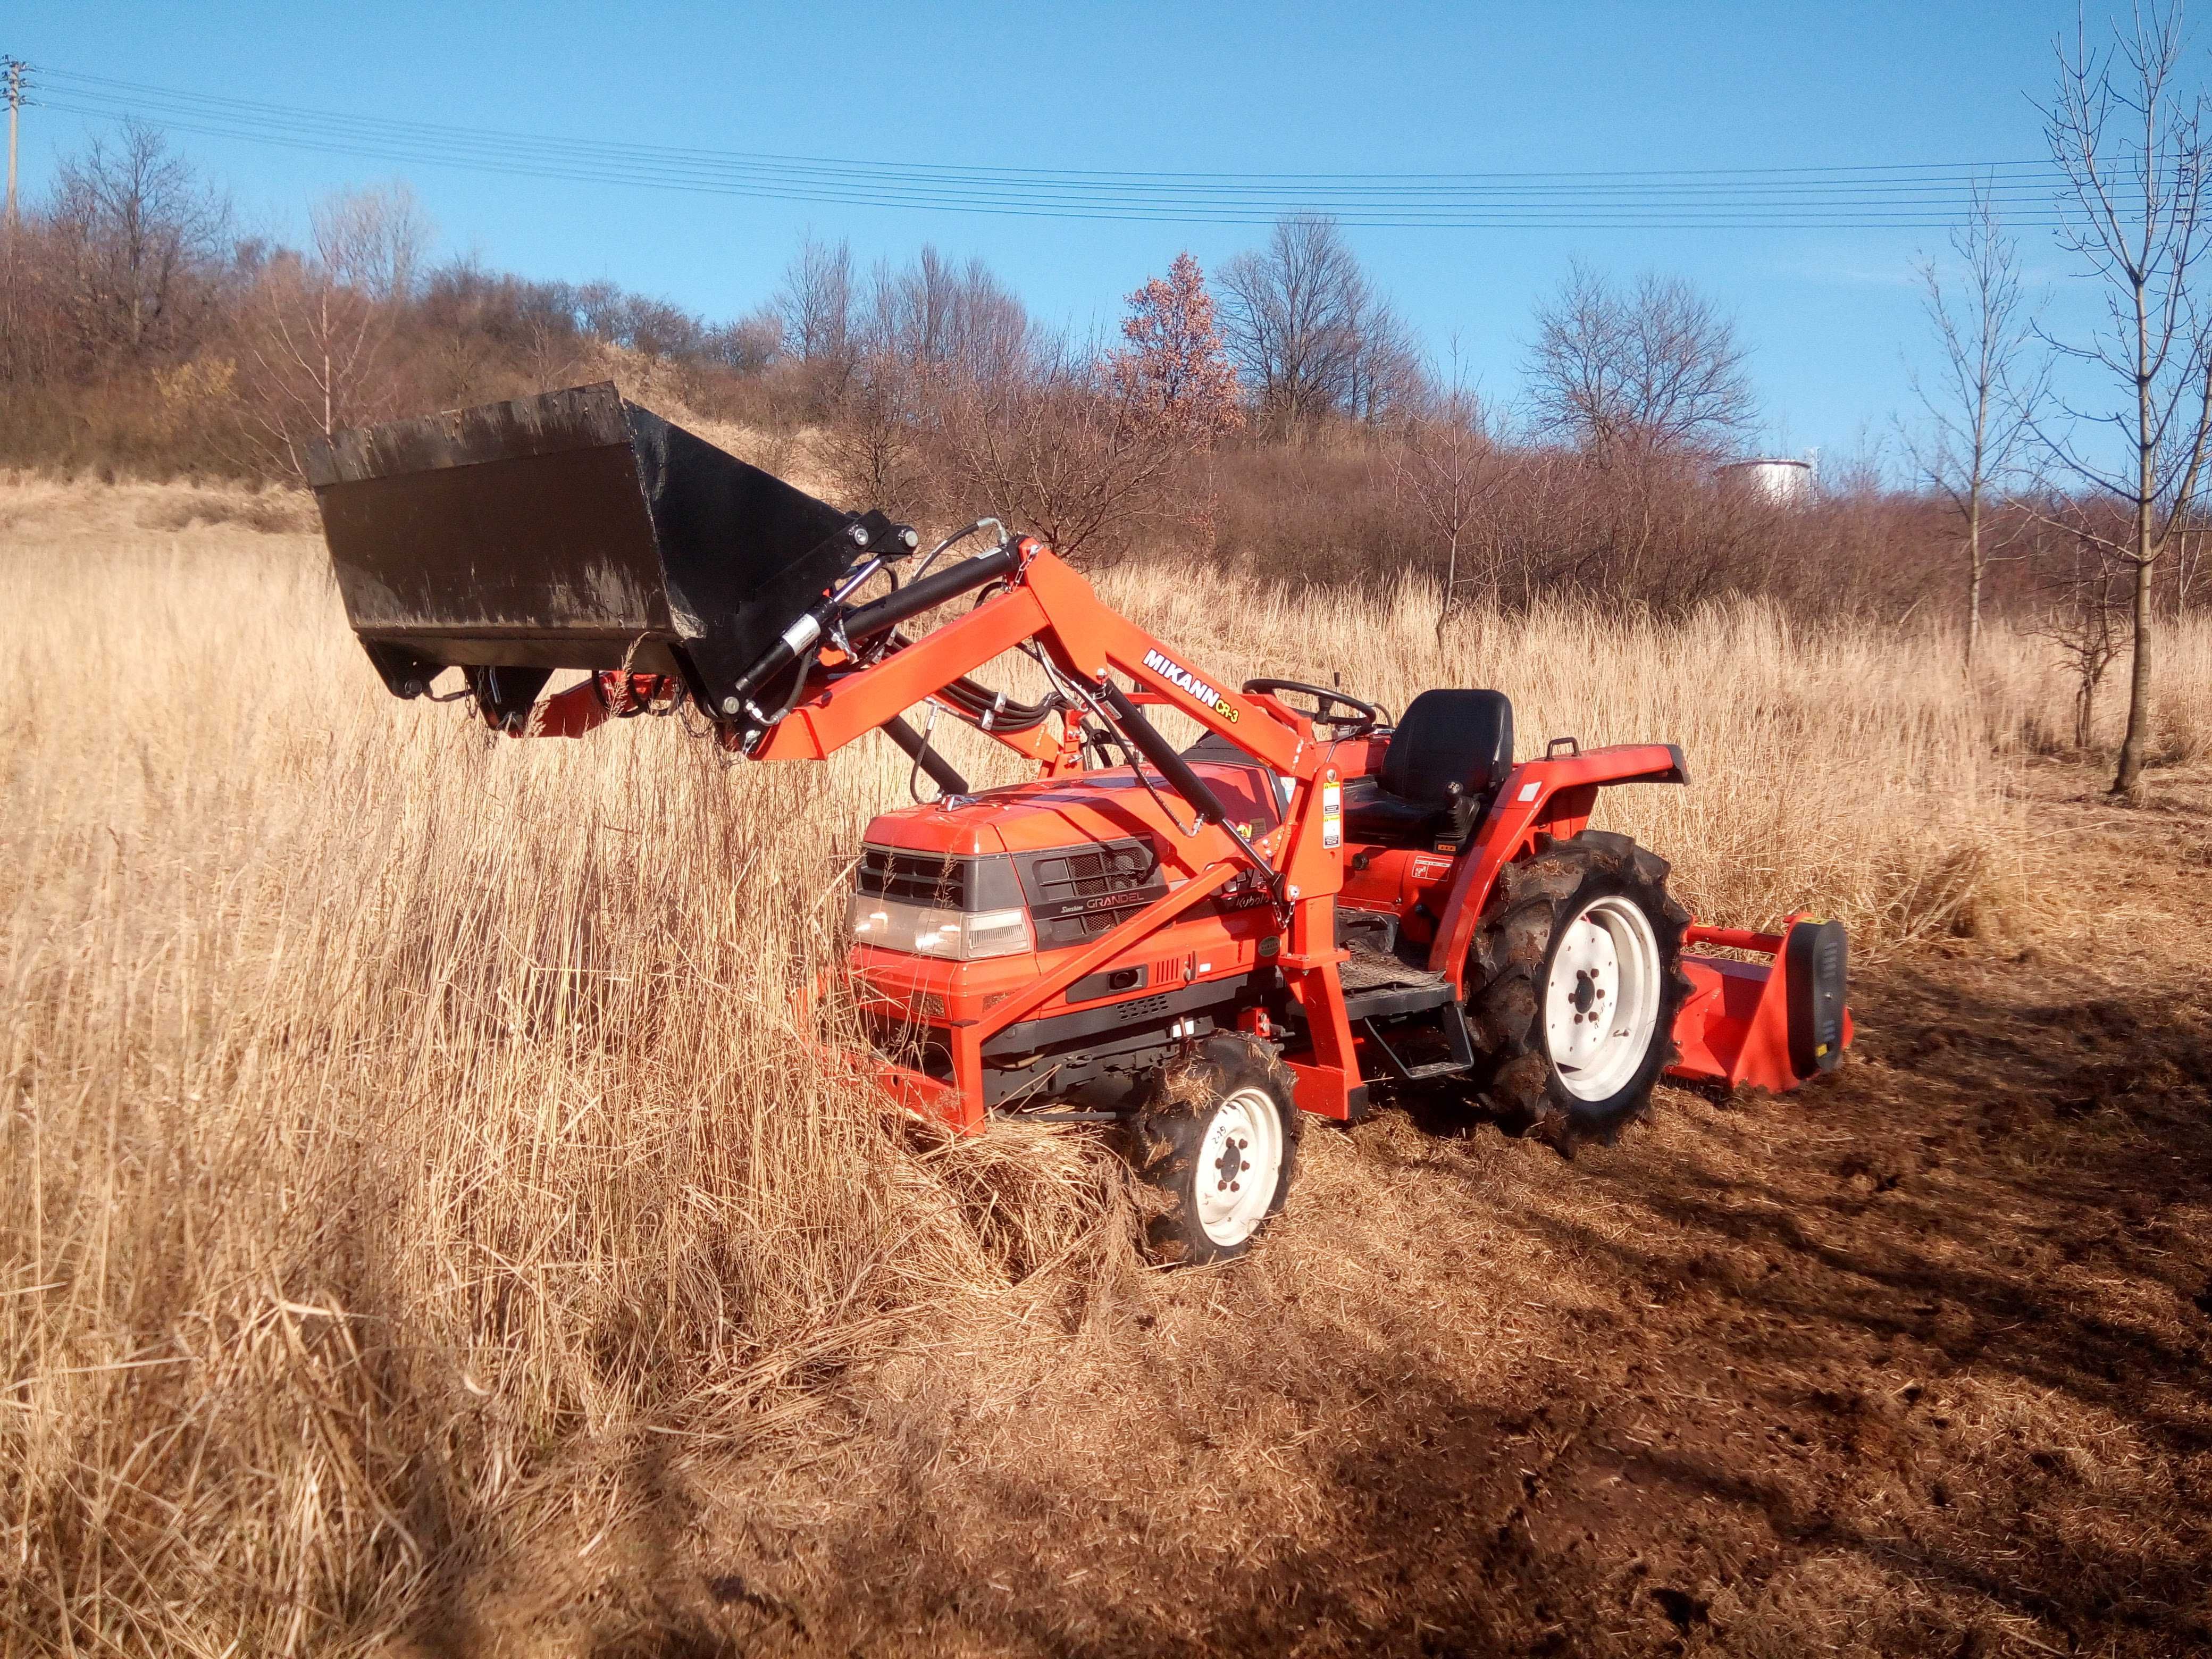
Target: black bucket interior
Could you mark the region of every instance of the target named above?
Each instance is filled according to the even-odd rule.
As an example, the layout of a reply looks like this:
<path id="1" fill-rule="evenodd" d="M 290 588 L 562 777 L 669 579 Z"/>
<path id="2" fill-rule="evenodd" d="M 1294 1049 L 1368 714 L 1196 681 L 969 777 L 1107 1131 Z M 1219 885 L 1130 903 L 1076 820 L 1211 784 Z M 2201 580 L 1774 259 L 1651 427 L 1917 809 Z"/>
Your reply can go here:
<path id="1" fill-rule="evenodd" d="M 633 669 L 681 675 L 708 710 L 842 572 L 855 553 L 849 516 L 626 400 L 608 383 L 312 439 L 301 447 L 349 622 L 392 691 L 416 696 L 442 668 Z"/>

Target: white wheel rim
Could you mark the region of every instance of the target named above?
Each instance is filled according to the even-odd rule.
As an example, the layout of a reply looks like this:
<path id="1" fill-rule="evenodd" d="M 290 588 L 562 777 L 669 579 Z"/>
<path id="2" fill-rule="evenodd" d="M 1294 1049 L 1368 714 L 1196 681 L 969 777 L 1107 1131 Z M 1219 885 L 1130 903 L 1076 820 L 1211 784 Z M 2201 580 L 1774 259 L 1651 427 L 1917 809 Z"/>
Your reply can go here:
<path id="1" fill-rule="evenodd" d="M 1607 1100 L 1629 1085 L 1644 1063 L 1656 1035 L 1660 981 L 1658 946 L 1650 921 L 1641 907 L 1624 896 L 1595 899 L 1563 927 L 1553 959 L 1545 1000 L 1545 1024 L 1551 1060 L 1564 1088 L 1578 1100 Z"/>
<path id="2" fill-rule="evenodd" d="M 1282 1163 L 1283 1129 L 1273 1100 L 1260 1087 L 1246 1087 L 1225 1097 L 1212 1113 L 1202 1138 L 1195 1174 L 1197 1208 L 1201 1228 L 1215 1244 L 1231 1247 L 1249 1238 L 1267 1217 L 1273 1199 Z"/>

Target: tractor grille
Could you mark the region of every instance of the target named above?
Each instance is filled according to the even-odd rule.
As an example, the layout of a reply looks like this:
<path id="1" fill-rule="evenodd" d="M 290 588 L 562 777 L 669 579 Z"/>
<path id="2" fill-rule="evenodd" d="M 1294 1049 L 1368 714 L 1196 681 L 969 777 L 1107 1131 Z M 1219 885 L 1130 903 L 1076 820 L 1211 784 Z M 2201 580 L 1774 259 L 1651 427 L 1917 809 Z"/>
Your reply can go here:
<path id="1" fill-rule="evenodd" d="M 1156 855 L 1148 842 L 1133 839 L 1071 850 L 1035 854 L 1019 859 L 1022 879 L 1041 950 L 1085 943 L 1110 930 L 1136 909 L 1164 895 L 1168 888 Z"/>
<path id="2" fill-rule="evenodd" d="M 1144 886 L 1155 862 L 1149 850 L 1139 845 L 1132 844 L 1036 860 L 1030 867 L 1034 902 L 1042 905 L 1070 899 L 1091 899 L 1103 895 L 1135 891 Z"/>

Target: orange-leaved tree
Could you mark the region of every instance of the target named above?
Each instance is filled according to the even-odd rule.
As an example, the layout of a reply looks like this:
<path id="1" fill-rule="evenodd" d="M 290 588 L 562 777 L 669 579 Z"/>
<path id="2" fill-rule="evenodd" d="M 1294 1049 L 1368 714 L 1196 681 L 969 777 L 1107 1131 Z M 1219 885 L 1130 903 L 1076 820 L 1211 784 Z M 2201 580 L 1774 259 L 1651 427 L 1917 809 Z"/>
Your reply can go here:
<path id="1" fill-rule="evenodd" d="M 1107 358 L 1114 389 L 1129 416 L 1194 448 L 1205 449 L 1243 423 L 1237 379 L 1218 331 L 1214 305 L 1198 262 L 1187 250 L 1175 257 L 1166 278 L 1153 277 L 1127 298 L 1130 311 L 1121 327 L 1127 345 Z"/>

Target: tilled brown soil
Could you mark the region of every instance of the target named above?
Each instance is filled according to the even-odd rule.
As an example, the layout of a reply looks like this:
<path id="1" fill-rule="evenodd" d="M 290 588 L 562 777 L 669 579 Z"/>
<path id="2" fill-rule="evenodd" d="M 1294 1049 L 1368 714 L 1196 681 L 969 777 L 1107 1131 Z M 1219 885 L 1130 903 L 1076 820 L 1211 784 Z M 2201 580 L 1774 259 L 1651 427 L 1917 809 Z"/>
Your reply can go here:
<path id="1" fill-rule="evenodd" d="M 1966 942 L 1866 972 L 1854 988 L 1859 1045 L 1841 1076 L 1788 1097 L 1664 1091 L 1651 1124 L 1568 1162 L 1439 1105 L 1386 1112 L 1349 1134 L 1315 1130 L 1291 1217 L 1237 1268 L 1121 1278 L 1042 1298 L 1020 1316 L 1060 1328 L 1036 1362 L 952 1340 L 849 1381 L 844 1443 L 811 1460 L 671 1462 L 659 1532 L 586 1598 L 600 1651 L 966 1653 L 2183 1654 L 2212 1648 L 2212 992 L 2195 921 L 2212 878 L 2207 791 L 2166 780 L 2150 809 L 2111 809 L 2084 775 L 2051 769 L 2037 810 L 2077 865 L 2065 908 L 2108 919 L 2058 944 Z"/>

